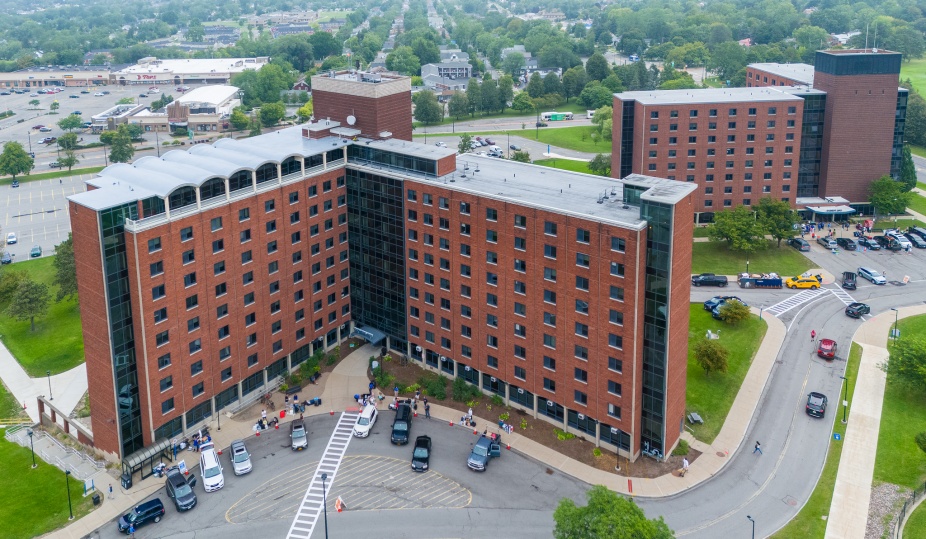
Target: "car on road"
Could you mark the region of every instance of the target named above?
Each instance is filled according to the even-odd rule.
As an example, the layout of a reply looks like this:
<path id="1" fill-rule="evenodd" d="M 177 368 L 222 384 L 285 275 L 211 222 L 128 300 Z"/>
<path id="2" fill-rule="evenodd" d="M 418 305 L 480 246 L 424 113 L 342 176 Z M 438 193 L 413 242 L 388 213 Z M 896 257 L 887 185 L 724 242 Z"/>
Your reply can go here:
<path id="1" fill-rule="evenodd" d="M 827 403 L 827 397 L 821 393 L 815 392 L 811 392 L 808 396 L 806 407 L 806 413 L 810 416 L 819 418 L 823 418 L 825 414 Z"/>
<path id="2" fill-rule="evenodd" d="M 855 290 L 857 287 L 857 273 L 847 271 L 842 273 L 842 288 L 849 290 Z"/>
<path id="3" fill-rule="evenodd" d="M 376 421 L 378 413 L 376 406 L 372 404 L 369 404 L 363 408 L 353 430 L 353 434 L 355 437 L 364 438 L 369 436 L 371 430 Z"/>
<path id="4" fill-rule="evenodd" d="M 72 99 L 79 99 L 80 97 L 80 96 L 76 94 L 72 94 L 68 96 L 68 97 Z"/>
<path id="5" fill-rule="evenodd" d="M 46 126 L 43 124 L 37 124 L 32 127 L 33 130 L 40 130 Z"/>
<path id="6" fill-rule="evenodd" d="M 428 470 L 432 444 L 431 439 L 428 435 L 417 436 L 413 451 L 411 466 L 412 470 L 418 472 L 423 472 Z"/>
<path id="7" fill-rule="evenodd" d="M 821 286 L 821 282 L 818 276 L 795 276 L 787 279 L 784 284 L 788 289 L 808 289 L 815 290 Z"/>
<path id="8" fill-rule="evenodd" d="M 0 264 L 6 265 L 7 264 L 11 264 L 12 262 L 12 255 L 8 252 L 4 251 L 0 257 Z"/>
<path id="9" fill-rule="evenodd" d="M 435 146 L 439 147 L 446 148 L 447 146 L 445 142 L 437 142 L 436 141 Z"/>
<path id="10" fill-rule="evenodd" d="M 845 314 L 850 317 L 858 319 L 864 314 L 870 314 L 870 306 L 864 303 L 859 302 L 855 302 L 848 305 L 845 309 Z"/>
<path id="11" fill-rule="evenodd" d="M 61 168 L 62 166 L 59 162 L 55 161 L 49 163 L 49 167 L 52 168 Z"/>
<path id="12" fill-rule="evenodd" d="M 0 95 L 10 95 L 12 94 L 8 91 L 0 91 Z"/>
<path id="13" fill-rule="evenodd" d="M 38 126 L 37 129 L 41 132 L 45 133 L 46 132 L 51 132 L 52 130 L 52 128 L 44 126 Z"/>
<path id="14" fill-rule="evenodd" d="M 512 144 L 508 147 L 512 150 L 515 151 L 520 151 L 521 149 L 518 145 L 514 144 Z"/>
<path id="15" fill-rule="evenodd" d="M 42 256 L 43 250 L 42 252 L 42 247 L 38 245 L 35 245 L 30 251 L 30 258 L 37 258 Z"/>
<path id="16" fill-rule="evenodd" d="M 290 424 L 291 447 L 293 451 L 300 451 L 307 448 L 308 444 L 307 432 L 305 426 L 304 421 L 300 420 L 293 420 Z"/>
<path id="17" fill-rule="evenodd" d="M 203 481 L 203 485 L 206 492 L 214 492 L 224 487 L 224 477 L 221 463 L 213 442 L 207 442 L 200 446 L 201 461 L 200 464 L 200 471 Z"/>
<path id="18" fill-rule="evenodd" d="M 788 240 L 788 245 L 789 245 L 800 251 L 810 251 L 810 243 L 804 239 L 795 237 Z"/>
<path id="19" fill-rule="evenodd" d="M 129 534 L 130 525 L 136 529 L 151 522 L 159 523 L 165 512 L 165 508 L 162 501 L 158 498 L 140 504 L 121 517 L 120 516 L 117 523 L 119 532 Z"/>
<path id="20" fill-rule="evenodd" d="M 870 250 L 876 251 L 881 249 L 880 244 L 873 239 L 865 237 L 867 238 L 860 238 L 858 242 L 859 246 L 865 247 Z"/>
<path id="21" fill-rule="evenodd" d="M 79 110 L 75 110 L 70 114 L 78 116 L 82 116 L 82 111 Z"/>
<path id="22" fill-rule="evenodd" d="M 18 188 L 20 185 L 19 180 L 13 180 L 11 184 L 11 187 L 14 188 Z M 31 156 L 34 158 L 34 155 Z"/>
<path id="23" fill-rule="evenodd" d="M 716 275 L 712 273 L 702 273 L 691 278 L 692 285 L 697 287 L 704 286 L 714 286 L 725 287 L 728 283 L 728 278 L 723 275 Z"/>
<path id="24" fill-rule="evenodd" d="M 190 476 L 188 481 L 186 476 L 181 472 L 178 466 L 172 466 L 166 470 L 165 492 L 168 497 L 174 500 L 178 512 L 186 511 L 195 507 L 197 502 L 197 497 L 192 487 L 196 485 L 196 479 L 195 475 Z"/>
<path id="25" fill-rule="evenodd" d="M 547 127 L 548 125 L 547 123 L 543 122 L 536 122 L 535 126 L 538 127 Z"/>
<path id="26" fill-rule="evenodd" d="M 914 247 L 922 249 L 926 248 L 926 241 L 918 235 L 913 233 L 908 233 L 904 235 L 908 240 Z"/>
<path id="27" fill-rule="evenodd" d="M 716 307 L 724 302 L 729 300 L 733 300 L 742 301 L 741 299 L 735 296 L 715 296 L 710 299 L 704 302 L 703 306 L 705 311 L 712 311 Z"/>
<path id="28" fill-rule="evenodd" d="M 824 359 L 834 359 L 836 355 L 837 347 L 837 342 L 831 339 L 820 339 L 818 346 L 817 355 Z"/>
<path id="29" fill-rule="evenodd" d="M 885 285 L 887 282 L 886 278 L 878 271 L 867 267 L 859 267 L 856 272 L 859 276 L 868 280 L 874 284 L 879 285 Z"/>
<path id="30" fill-rule="evenodd" d="M 90 90 L 84 89 L 79 92 L 82 94 L 89 94 L 92 92 L 88 91 Z"/>
<path id="31" fill-rule="evenodd" d="M 243 441 L 241 440 L 234 440 L 231 444 L 230 449 L 232 454 L 231 459 L 233 466 L 234 475 L 242 475 L 252 471 L 252 465 L 249 453 Z"/>
<path id="32" fill-rule="evenodd" d="M 103 92 L 96 92 L 92 95 L 99 97 L 101 97 L 105 95 Z"/>
<path id="33" fill-rule="evenodd" d="M 408 444 L 410 432 L 410 427 L 412 420 L 412 410 L 410 404 L 402 403 L 397 407 L 392 428 L 391 443 L 398 445 Z"/>
<path id="34" fill-rule="evenodd" d="M 147 98 L 148 96 L 148 95 L 144 93 L 140 93 L 138 97 L 143 98 Z"/>
<path id="35" fill-rule="evenodd" d="M 831 238 L 825 237 L 819 237 L 816 242 L 821 245 L 827 249 L 836 249 L 838 246 L 837 242 Z"/>
<path id="36" fill-rule="evenodd" d="M 100 92 L 104 95 L 109 95 L 110 93 L 109 91 L 104 90 L 104 91 Z"/>
<path id="37" fill-rule="evenodd" d="M 16 233 L 10 231 L 7 235 L 6 241 L 7 245 L 9 245 L 16 244 L 18 241 Z"/>
<path id="38" fill-rule="evenodd" d="M 849 238 L 837 238 L 836 242 L 838 246 L 848 251 L 854 251 L 858 248 L 856 242 Z"/>

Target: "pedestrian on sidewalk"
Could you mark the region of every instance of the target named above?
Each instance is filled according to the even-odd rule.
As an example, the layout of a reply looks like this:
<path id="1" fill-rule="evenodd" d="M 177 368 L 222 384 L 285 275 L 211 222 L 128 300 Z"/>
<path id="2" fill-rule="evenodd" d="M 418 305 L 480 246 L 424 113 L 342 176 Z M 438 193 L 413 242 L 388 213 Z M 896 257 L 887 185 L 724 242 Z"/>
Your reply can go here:
<path id="1" fill-rule="evenodd" d="M 425 401 L 424 405 L 425 417 L 428 419 L 430 419 L 430 405 Z"/>
<path id="2" fill-rule="evenodd" d="M 114 499 L 113 491 L 113 487 L 111 483 L 110 482 L 108 492 L 109 490 L 109 499 Z"/>
<path id="3" fill-rule="evenodd" d="M 393 390 L 394 390 L 394 395 L 396 399 L 398 398 L 399 394 L 399 387 L 400 386 L 396 385 Z"/>
<path id="4" fill-rule="evenodd" d="M 683 457 L 682 466 L 682 474 L 683 478 L 688 472 L 689 468 L 689 462 L 687 458 L 688 457 Z"/>
<path id="5" fill-rule="evenodd" d="M 761 448 L 761 445 L 759 441 L 756 441 L 753 454 L 755 454 L 757 451 L 760 455 L 763 454 L 764 454 Z"/>
<path id="6" fill-rule="evenodd" d="M 289 407 L 289 395 L 285 395 L 284 400 L 284 409 L 288 409 Z"/>
<path id="7" fill-rule="evenodd" d="M 815 330 L 811 330 L 811 341 L 812 343 L 815 342 L 816 333 Z"/>
<path id="8" fill-rule="evenodd" d="M 261 418 L 265 423 L 267 420 L 267 414 L 266 409 L 263 409 L 261 413 Z"/>
<path id="9" fill-rule="evenodd" d="M 293 398 L 293 414 L 297 413 L 299 412 L 298 405 L 298 395 L 294 395 Z"/>

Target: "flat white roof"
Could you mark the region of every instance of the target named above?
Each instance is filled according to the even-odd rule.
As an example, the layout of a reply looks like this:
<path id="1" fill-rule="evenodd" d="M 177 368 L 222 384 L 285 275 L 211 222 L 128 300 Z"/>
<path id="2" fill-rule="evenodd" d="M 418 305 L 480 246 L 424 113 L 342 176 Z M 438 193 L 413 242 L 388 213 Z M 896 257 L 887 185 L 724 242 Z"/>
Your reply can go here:
<path id="1" fill-rule="evenodd" d="M 797 101 L 802 99 L 784 92 L 777 87 L 747 87 L 745 88 L 719 88 L 672 90 L 635 91 L 618 93 L 614 95 L 621 100 L 634 100 L 645 105 L 669 105 L 673 104 L 682 105 L 724 103 L 757 102 L 786 101 Z"/>
<path id="2" fill-rule="evenodd" d="M 265 65 L 263 61 L 259 61 L 255 58 L 225 58 L 221 59 L 172 59 L 158 60 L 143 64 L 135 64 L 117 72 L 117 74 L 148 74 L 163 73 L 186 74 L 229 73 L 239 73 L 251 68 L 255 70 Z"/>
<path id="3" fill-rule="evenodd" d="M 192 90 L 178 97 L 177 101 L 181 103 L 206 103 L 218 106 L 235 97 L 239 88 L 228 85 L 207 85 Z"/>
<path id="4" fill-rule="evenodd" d="M 800 63 L 785 64 L 781 63 L 754 63 L 747 66 L 749 67 L 792 80 L 798 83 L 808 84 L 812 86 L 814 77 L 814 67 L 808 64 Z"/>

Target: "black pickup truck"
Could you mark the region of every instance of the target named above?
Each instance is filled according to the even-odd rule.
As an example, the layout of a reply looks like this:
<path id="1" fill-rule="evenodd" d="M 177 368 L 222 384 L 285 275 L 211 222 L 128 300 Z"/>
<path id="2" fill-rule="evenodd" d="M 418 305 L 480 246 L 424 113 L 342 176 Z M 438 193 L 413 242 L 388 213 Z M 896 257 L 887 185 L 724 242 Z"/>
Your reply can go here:
<path id="1" fill-rule="evenodd" d="M 725 287 L 728 283 L 728 278 L 723 275 L 717 275 L 710 273 L 703 273 L 699 275 L 692 276 L 691 281 L 692 285 L 697 287 L 704 286 L 714 286 Z"/>

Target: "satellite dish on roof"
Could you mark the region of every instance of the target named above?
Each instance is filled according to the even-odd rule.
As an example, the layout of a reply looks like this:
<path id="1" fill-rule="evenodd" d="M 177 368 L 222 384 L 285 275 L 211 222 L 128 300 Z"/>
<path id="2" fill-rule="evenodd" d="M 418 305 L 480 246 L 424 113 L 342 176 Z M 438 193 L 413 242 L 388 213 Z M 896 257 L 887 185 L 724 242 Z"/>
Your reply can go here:
<path id="1" fill-rule="evenodd" d="M 348 115 L 350 116 L 347 116 L 346 120 L 349 125 L 354 125 L 356 122 L 356 117 L 352 115 Z"/>

